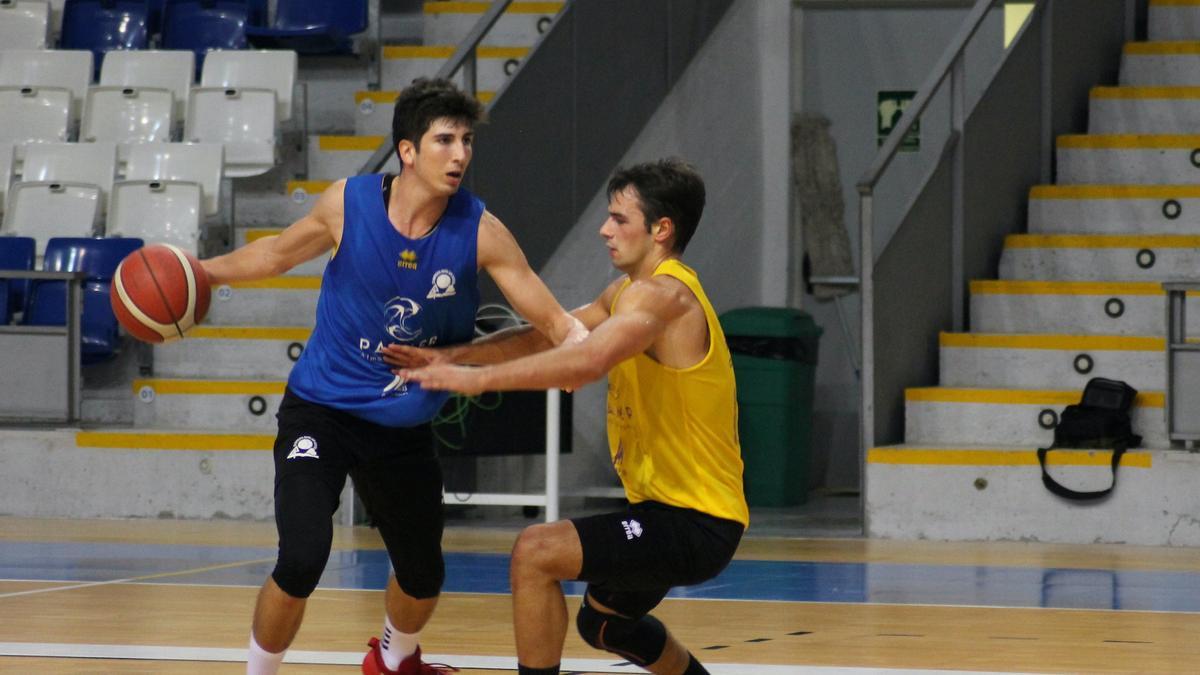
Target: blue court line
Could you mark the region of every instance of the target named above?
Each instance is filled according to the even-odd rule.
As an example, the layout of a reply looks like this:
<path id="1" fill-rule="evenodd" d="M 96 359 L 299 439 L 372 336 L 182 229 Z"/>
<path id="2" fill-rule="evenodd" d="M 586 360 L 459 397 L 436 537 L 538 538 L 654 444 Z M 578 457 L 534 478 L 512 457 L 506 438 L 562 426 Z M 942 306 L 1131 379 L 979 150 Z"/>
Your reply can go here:
<path id="1" fill-rule="evenodd" d="M 1023 567 L 736 560 L 717 578 L 698 586 L 675 588 L 668 597 L 709 599 L 849 603 L 911 604 L 1161 611 L 1200 613 L 1200 573 Z M 0 541 L 0 579 L 41 581 L 100 582 L 203 568 L 230 562 L 274 559 L 274 548 Z M 446 553 L 446 592 L 509 593 L 508 556 L 503 554 Z M 389 569 L 385 551 L 378 550 L 333 551 L 321 581 L 321 588 L 383 590 Z M 258 587 L 274 565 L 269 561 L 188 573 L 153 579 L 157 583 L 213 584 Z M 580 595 L 585 585 L 571 581 L 563 586 L 568 594 Z"/>

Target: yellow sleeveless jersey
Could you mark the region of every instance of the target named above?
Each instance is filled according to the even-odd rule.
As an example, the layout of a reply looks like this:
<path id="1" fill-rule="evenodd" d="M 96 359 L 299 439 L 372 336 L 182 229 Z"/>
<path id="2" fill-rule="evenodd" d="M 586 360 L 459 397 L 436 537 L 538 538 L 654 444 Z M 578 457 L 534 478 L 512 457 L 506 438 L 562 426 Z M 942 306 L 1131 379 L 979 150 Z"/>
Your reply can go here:
<path id="1" fill-rule="evenodd" d="M 660 264 L 653 274 L 670 276 L 683 282 L 699 300 L 707 319 L 710 347 L 702 361 L 686 369 L 666 368 L 643 353 L 622 362 L 610 372 L 607 405 L 607 428 L 612 461 L 631 503 L 653 501 L 694 510 L 749 525 L 748 510 L 743 488 L 743 465 L 737 431 L 737 411 L 735 381 L 731 358 L 721 327 L 693 269 L 672 258 Z M 628 278 L 616 297 L 631 283 Z"/>

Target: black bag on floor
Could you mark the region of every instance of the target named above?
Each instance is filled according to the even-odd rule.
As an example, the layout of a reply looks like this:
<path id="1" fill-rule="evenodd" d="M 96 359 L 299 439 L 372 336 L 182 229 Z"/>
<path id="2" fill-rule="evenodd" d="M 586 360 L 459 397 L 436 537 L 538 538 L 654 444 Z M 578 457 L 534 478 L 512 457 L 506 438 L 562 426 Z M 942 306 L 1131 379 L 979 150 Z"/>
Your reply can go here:
<path id="1" fill-rule="evenodd" d="M 1085 387 L 1080 403 L 1065 408 L 1055 429 L 1053 444 L 1048 448 L 1039 448 L 1037 454 L 1044 484 L 1051 492 L 1064 498 L 1084 501 L 1102 498 L 1110 494 L 1115 487 L 1117 469 L 1122 456 L 1128 448 L 1140 445 L 1142 437 L 1133 433 L 1129 412 L 1138 391 L 1124 382 L 1102 378 L 1092 378 Z M 1046 470 L 1046 454 L 1053 448 L 1113 449 L 1111 465 L 1114 480 L 1109 488 L 1096 491 L 1077 491 L 1069 489 L 1055 481 Z"/>

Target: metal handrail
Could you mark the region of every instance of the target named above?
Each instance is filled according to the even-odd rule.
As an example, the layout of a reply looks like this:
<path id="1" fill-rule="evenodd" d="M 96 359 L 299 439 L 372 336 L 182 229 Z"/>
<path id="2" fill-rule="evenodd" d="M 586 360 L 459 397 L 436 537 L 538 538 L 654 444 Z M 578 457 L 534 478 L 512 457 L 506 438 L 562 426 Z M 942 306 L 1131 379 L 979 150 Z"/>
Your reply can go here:
<path id="1" fill-rule="evenodd" d="M 860 194 L 870 194 L 897 153 L 903 138 L 911 129 L 932 99 L 937 89 L 951 72 L 966 48 L 967 44 L 978 30 L 988 13 L 999 0 L 978 0 L 949 47 L 939 59 L 930 75 L 920 88 L 912 101 L 904 110 L 898 124 L 892 129 L 871 165 L 856 184 Z"/>
<path id="2" fill-rule="evenodd" d="M 451 56 L 438 71 L 435 77 L 449 79 L 462 68 L 464 72 L 464 90 L 474 97 L 477 90 L 476 67 L 478 45 L 513 0 L 494 0 L 475 25 L 459 45 Z M 385 134 L 381 144 L 358 171 L 359 175 L 378 172 L 386 163 L 395 149 L 390 135 Z"/>

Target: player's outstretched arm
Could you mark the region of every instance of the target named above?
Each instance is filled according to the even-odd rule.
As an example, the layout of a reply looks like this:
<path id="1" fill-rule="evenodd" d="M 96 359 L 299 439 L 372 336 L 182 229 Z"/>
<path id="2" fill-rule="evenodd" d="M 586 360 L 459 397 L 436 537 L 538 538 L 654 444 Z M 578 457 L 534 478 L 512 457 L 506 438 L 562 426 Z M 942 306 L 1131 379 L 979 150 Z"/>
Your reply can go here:
<path id="1" fill-rule="evenodd" d="M 583 342 L 564 344 L 552 349 L 504 363 L 477 368 L 440 363 L 417 369 L 401 369 L 398 374 L 429 389 L 458 391 L 467 394 L 477 394 L 483 391 L 536 390 L 553 388 L 576 389 L 602 377 L 617 364 L 648 349 L 672 321 L 685 313 L 689 305 L 677 284 L 658 278 L 632 284 L 622 293 L 611 317 L 597 325 Z"/>
<path id="2" fill-rule="evenodd" d="M 587 329 L 579 320 L 564 310 L 537 274 L 531 269 L 525 256 L 511 233 L 493 214 L 485 211 L 480 222 L 477 255 L 478 265 L 488 272 L 512 307 L 538 331 L 556 345 L 581 340 L 586 336 Z"/>
<path id="3" fill-rule="evenodd" d="M 500 363 L 550 349 L 555 345 L 540 332 L 528 324 L 509 328 L 478 338 L 468 343 L 443 347 L 430 348 L 396 344 L 386 346 L 382 354 L 385 363 L 397 368 L 418 368 L 438 363 L 447 363 L 473 365 L 487 365 Z M 620 282 L 615 282 L 600 298 L 571 312 L 589 331 L 609 317 L 608 307 Z"/>
<path id="4" fill-rule="evenodd" d="M 343 195 L 345 179 L 334 183 L 322 193 L 309 213 L 286 228 L 279 234 L 257 239 L 227 254 L 201 261 L 213 284 L 263 279 L 281 275 L 296 266 L 330 250 L 340 241 L 344 206 Z"/>

